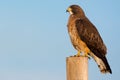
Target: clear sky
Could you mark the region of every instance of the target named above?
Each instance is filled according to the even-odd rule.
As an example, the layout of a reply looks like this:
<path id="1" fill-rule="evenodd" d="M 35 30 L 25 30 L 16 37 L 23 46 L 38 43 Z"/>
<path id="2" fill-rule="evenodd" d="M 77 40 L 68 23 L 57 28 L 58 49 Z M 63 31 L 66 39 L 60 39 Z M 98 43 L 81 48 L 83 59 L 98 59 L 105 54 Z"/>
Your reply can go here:
<path id="1" fill-rule="evenodd" d="M 69 14 L 65 12 L 69 5 L 76 4 L 80 5 L 83 9 L 85 11 L 86 15 L 97 28 L 99 31 L 108 49 L 108 51 L 107 58 L 113 72 L 113 74 L 107 74 L 105 75 L 101 74 L 96 64 L 93 59 L 89 60 L 89 80 L 118 80 L 120 75 L 120 51 L 119 53 L 120 47 L 120 0 L 66 0 L 51 0 L 53 1 L 47 0 L 1 0 L 0 3 L 0 80 L 66 80 L 66 57 L 76 54 L 77 52 L 73 47 L 71 44 L 66 27 L 69 15 Z"/>

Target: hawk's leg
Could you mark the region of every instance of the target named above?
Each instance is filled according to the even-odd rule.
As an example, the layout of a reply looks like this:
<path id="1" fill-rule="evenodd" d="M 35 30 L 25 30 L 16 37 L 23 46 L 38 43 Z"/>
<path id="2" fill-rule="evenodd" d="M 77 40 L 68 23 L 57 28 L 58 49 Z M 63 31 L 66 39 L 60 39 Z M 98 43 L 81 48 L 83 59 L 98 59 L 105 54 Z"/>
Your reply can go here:
<path id="1" fill-rule="evenodd" d="M 76 55 L 73 56 L 77 57 L 80 57 L 81 55 L 81 51 L 78 51 Z"/>
<path id="2" fill-rule="evenodd" d="M 88 57 L 90 60 L 89 52 L 90 54 L 90 50 L 87 48 L 85 48 L 85 51 L 83 56 Z"/>
<path id="3" fill-rule="evenodd" d="M 84 53 L 85 54 L 82 56 L 87 57 L 90 59 L 90 57 L 89 53 Z"/>

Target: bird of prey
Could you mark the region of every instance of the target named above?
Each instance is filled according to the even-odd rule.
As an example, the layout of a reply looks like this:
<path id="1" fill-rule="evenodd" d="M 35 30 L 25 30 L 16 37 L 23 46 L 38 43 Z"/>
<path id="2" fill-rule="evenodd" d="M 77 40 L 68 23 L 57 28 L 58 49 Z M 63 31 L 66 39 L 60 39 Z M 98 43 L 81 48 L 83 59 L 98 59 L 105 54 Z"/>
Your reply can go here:
<path id="1" fill-rule="evenodd" d="M 91 56 L 96 62 L 102 73 L 109 73 L 113 74 L 112 73 L 111 69 L 106 58 L 107 49 L 97 29 L 96 28 L 85 15 L 85 14 L 81 7 L 77 5 L 71 5 L 66 11 L 70 13 L 70 15 L 67 26 L 68 28 L 68 32 L 72 43 L 74 47 L 78 52 L 76 56 L 81 56 L 81 54 L 82 52 L 84 56 Z"/>

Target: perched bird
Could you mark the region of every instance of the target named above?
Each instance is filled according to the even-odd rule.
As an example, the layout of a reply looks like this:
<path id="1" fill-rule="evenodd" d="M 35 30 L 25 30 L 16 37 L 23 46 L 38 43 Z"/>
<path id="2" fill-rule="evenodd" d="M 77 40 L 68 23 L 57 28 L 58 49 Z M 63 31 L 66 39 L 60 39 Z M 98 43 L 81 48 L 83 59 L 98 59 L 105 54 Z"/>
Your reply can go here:
<path id="1" fill-rule="evenodd" d="M 96 28 L 89 20 L 85 15 L 85 14 L 81 7 L 77 5 L 71 5 L 66 11 L 70 13 L 70 15 L 67 26 L 68 28 L 68 32 L 72 43 L 74 47 L 78 52 L 76 56 L 81 56 L 81 53 L 83 53 L 82 57 L 83 56 L 91 56 L 96 62 L 102 73 L 112 73 L 111 69 L 106 58 L 107 49 L 97 29 Z"/>

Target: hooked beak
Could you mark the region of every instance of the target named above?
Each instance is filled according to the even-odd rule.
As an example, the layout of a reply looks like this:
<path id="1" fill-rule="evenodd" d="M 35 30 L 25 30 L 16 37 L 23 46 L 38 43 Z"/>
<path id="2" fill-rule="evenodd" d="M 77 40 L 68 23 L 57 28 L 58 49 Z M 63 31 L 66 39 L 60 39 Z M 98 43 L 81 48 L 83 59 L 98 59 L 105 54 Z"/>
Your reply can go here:
<path id="1" fill-rule="evenodd" d="M 73 10 L 69 7 L 66 11 L 67 12 L 71 12 Z"/>
<path id="2" fill-rule="evenodd" d="M 72 15 L 73 13 L 71 8 L 70 7 L 65 11 L 68 12 Z"/>
<path id="3" fill-rule="evenodd" d="M 65 11 L 68 12 L 68 9 Z"/>

